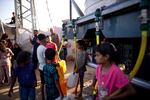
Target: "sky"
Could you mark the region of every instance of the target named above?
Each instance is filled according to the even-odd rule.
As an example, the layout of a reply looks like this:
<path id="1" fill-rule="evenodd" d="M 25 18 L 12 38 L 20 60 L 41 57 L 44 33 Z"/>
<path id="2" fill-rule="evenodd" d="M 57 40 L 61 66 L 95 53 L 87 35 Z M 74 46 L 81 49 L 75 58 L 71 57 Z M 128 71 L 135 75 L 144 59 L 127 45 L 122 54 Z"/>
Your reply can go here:
<path id="1" fill-rule="evenodd" d="M 35 0 L 35 4 L 37 19 L 37 27 L 41 29 L 42 30 L 47 30 L 52 26 L 56 26 L 61 27 L 62 25 L 62 20 L 69 19 L 69 0 L 47 0 L 48 1 L 50 16 L 51 14 L 52 24 L 49 17 L 46 4 L 46 0 L 39 0 Z M 12 15 L 12 13 L 14 10 L 14 0 L 0 0 L 0 20 L 1 18 L 3 22 L 10 22 L 10 19 Z M 75 0 L 76 2 L 83 12 L 84 12 L 84 4 L 85 0 Z M 77 13 L 74 8 L 73 6 L 73 18 L 75 18 L 79 17 Z M 29 24 L 25 25 L 25 27 L 29 26 L 27 25 Z"/>

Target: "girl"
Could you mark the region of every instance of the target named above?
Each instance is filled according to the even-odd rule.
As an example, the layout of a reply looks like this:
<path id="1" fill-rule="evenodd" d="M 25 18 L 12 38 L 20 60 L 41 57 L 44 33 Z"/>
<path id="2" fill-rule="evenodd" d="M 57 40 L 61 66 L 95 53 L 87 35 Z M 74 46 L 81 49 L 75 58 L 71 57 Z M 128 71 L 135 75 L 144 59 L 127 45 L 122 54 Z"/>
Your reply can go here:
<path id="1" fill-rule="evenodd" d="M 0 77 L 0 83 L 1 85 L 4 78 L 5 76 L 6 79 L 4 80 L 8 80 L 8 84 L 10 84 L 10 80 L 11 72 L 10 74 L 11 70 L 10 72 L 11 64 L 11 57 L 14 55 L 10 49 L 6 47 L 6 44 L 7 42 L 3 40 L 4 41 L 0 42 L 0 72 L 1 70 Z"/>
<path id="2" fill-rule="evenodd" d="M 129 82 L 128 77 L 120 70 L 118 66 L 113 63 L 114 56 L 113 55 L 115 51 L 114 50 L 113 46 L 109 43 L 104 43 L 98 46 L 97 45 L 96 52 L 96 56 L 95 58 L 98 65 L 96 71 L 96 76 L 95 78 L 98 82 L 98 97 L 100 100 L 105 99 L 120 99 L 128 96 L 134 93 L 134 89 L 133 88 Z M 121 91 L 123 92 L 117 95 L 111 95 L 112 93 L 116 91 L 117 90 Z M 93 86 L 94 86 L 96 82 L 95 80 Z"/>
<path id="3" fill-rule="evenodd" d="M 22 50 L 18 44 L 16 43 L 15 42 L 12 52 L 13 50 L 14 55 L 13 59 L 16 60 L 17 56 L 18 55 L 21 50 L 22 52 Z"/>
<path id="4" fill-rule="evenodd" d="M 45 54 L 46 62 L 46 66 L 45 64 L 43 68 L 44 76 L 44 82 L 46 83 L 44 83 L 46 87 L 47 100 L 54 100 L 60 96 L 62 97 L 60 98 L 63 98 L 63 94 L 59 83 L 59 76 L 56 68 L 57 66 L 57 65 L 54 61 L 56 55 L 56 51 L 50 48 L 48 48 L 47 50 L 46 48 Z"/>
<path id="5" fill-rule="evenodd" d="M 86 68 L 85 64 L 86 66 L 86 61 L 87 55 L 85 49 L 85 42 L 82 40 L 78 40 L 77 43 L 77 53 L 75 61 L 76 63 L 75 72 L 78 73 L 79 73 L 79 78 L 77 83 L 77 87 L 75 89 L 75 93 L 77 90 L 77 88 L 80 80 L 80 91 L 78 95 L 76 96 L 78 97 L 82 97 L 83 86 L 84 82 L 83 83 L 84 75 L 85 70 L 86 72 Z"/>
<path id="6" fill-rule="evenodd" d="M 35 95 L 36 97 L 35 90 L 36 92 L 35 88 L 37 84 L 36 76 L 35 74 L 35 70 L 33 64 L 31 62 L 31 54 L 29 52 L 25 51 L 22 51 L 18 54 L 17 59 L 17 67 L 15 67 L 12 75 L 12 81 L 8 95 L 8 96 L 12 96 L 11 95 L 13 92 L 13 88 L 15 84 L 17 78 L 18 78 L 19 88 L 19 90 L 20 100 L 35 100 Z"/>
<path id="7" fill-rule="evenodd" d="M 14 53 L 14 57 L 13 55 L 11 62 L 12 62 L 11 73 L 16 65 L 17 67 L 16 59 L 20 51 L 21 53 L 22 50 L 18 44 L 16 42 L 13 47 L 12 52 Z"/>

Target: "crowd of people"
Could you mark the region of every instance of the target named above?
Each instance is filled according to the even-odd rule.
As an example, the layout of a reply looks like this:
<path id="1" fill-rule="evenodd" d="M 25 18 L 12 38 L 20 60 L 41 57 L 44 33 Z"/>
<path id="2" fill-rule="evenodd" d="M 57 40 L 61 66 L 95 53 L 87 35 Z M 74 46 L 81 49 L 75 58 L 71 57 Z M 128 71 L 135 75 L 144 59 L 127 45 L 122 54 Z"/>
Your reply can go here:
<path id="1" fill-rule="evenodd" d="M 20 100 L 26 100 L 28 99 L 35 100 L 36 95 L 35 88 L 37 84 L 37 78 L 36 80 L 35 70 L 38 69 L 40 73 L 41 83 L 40 88 L 41 86 L 41 90 L 42 100 L 45 100 L 45 95 L 44 86 L 46 86 L 46 94 L 47 100 L 48 100 L 51 98 L 53 100 L 58 97 L 61 92 L 62 98 L 63 96 L 62 91 L 61 91 L 59 81 L 58 82 L 59 77 L 57 72 L 56 70 L 56 66 L 60 66 L 57 64 L 60 59 L 57 52 L 60 45 L 60 41 L 58 35 L 59 34 L 54 33 L 52 29 L 50 29 L 51 34 L 43 34 L 41 33 L 39 34 L 38 30 L 34 30 L 34 37 L 32 38 L 30 38 L 30 42 L 33 46 L 33 50 L 31 53 L 27 51 L 21 50 L 21 49 L 17 43 L 14 44 L 14 46 L 9 46 L 9 48 L 5 47 L 8 49 L 7 52 L 3 52 L 10 56 L 7 56 L 11 62 L 11 65 L 7 66 L 2 65 L 2 63 L 0 63 L 0 68 L 2 68 L 1 72 L 2 71 L 4 71 L 4 74 L 2 75 L 0 75 L 1 81 L 1 86 L 3 85 L 5 80 L 7 79 L 8 81 L 8 85 L 10 85 L 10 89 L 8 95 L 11 96 L 12 96 L 13 90 L 13 88 L 16 82 L 16 79 L 18 79 L 19 87 Z M 3 37 L 3 35 L 0 43 L 1 47 L 6 46 L 6 43 L 2 43 L 6 40 L 6 37 L 4 41 Z M 2 60 L 5 55 L 1 53 L 0 57 L 2 62 Z M 4 75 L 8 73 L 10 73 L 10 75 L 5 78 Z M 52 88 L 54 90 L 50 91 L 48 90 L 52 90 L 48 88 Z M 1 52 L 5 51 L 2 48 Z M 7 72 L 7 68 L 8 70 L 10 72 Z M 51 75 L 47 75 L 50 73 L 51 73 Z M 52 78 L 51 79 L 51 80 L 48 79 Z M 56 83 L 57 87 L 55 85 Z M 6 35 L 8 34 L 3 34 Z M 56 90 L 58 89 L 59 91 Z M 10 69 L 11 67 L 11 71 Z M 54 73 L 54 77 L 53 75 Z M 52 86 L 53 84 L 53 88 Z"/>
<path id="2" fill-rule="evenodd" d="M 18 54 L 21 50 L 21 49 L 17 43 L 13 44 L 12 43 L 7 34 L 3 34 L 0 40 L 0 86 L 4 86 L 2 85 L 5 83 L 9 85 L 11 81 L 11 78 L 12 70 L 14 66 L 13 63 L 14 65 L 13 61 L 14 63 Z"/>
<path id="3" fill-rule="evenodd" d="M 8 43 L 8 36 L 2 36 L 0 43 L 0 85 L 1 87 L 4 83 L 8 83 L 9 86 L 10 84 L 10 89 L 8 95 L 12 96 L 14 86 L 17 78 L 18 78 L 19 86 L 19 92 L 20 100 L 35 100 L 36 96 L 36 91 L 37 81 L 36 77 L 35 70 L 38 69 L 40 73 L 41 84 L 40 85 L 42 100 L 54 100 L 59 97 L 63 99 L 64 95 L 62 91 L 60 82 L 59 81 L 59 75 L 57 69 L 59 66 L 58 62 L 60 59 L 58 52 L 58 50 L 60 46 L 60 42 L 59 38 L 57 34 L 53 32 L 53 29 L 50 29 L 51 34 L 47 35 L 46 34 L 38 33 L 38 30 L 34 30 L 34 38 L 29 40 L 33 46 L 33 51 L 32 53 L 22 50 L 16 42 L 13 46 L 11 43 Z M 127 76 L 121 71 L 115 62 L 116 52 L 116 48 L 112 44 L 108 42 L 105 42 L 97 46 L 95 55 L 96 63 L 98 64 L 92 86 L 93 86 L 93 91 L 97 91 L 97 95 L 95 99 L 99 100 L 98 98 L 102 98 L 100 100 L 109 100 L 114 99 L 121 98 L 134 94 L 134 89 L 130 83 Z M 77 41 L 75 62 L 74 72 L 79 74 L 77 85 L 80 84 L 80 92 L 76 95 L 76 99 L 82 97 L 82 95 L 84 84 L 84 74 L 86 70 L 86 65 L 88 57 L 86 51 L 85 43 L 84 40 L 79 40 Z M 119 91 L 117 90 L 123 91 L 118 95 L 112 95 L 115 91 Z M 66 50 L 64 53 L 64 60 L 66 60 L 66 56 L 67 52 Z M 97 88 L 95 88 L 95 87 L 97 83 Z M 75 88 L 75 91 L 77 91 L 77 88 Z M 3 34 L 6 35 L 8 34 Z"/>

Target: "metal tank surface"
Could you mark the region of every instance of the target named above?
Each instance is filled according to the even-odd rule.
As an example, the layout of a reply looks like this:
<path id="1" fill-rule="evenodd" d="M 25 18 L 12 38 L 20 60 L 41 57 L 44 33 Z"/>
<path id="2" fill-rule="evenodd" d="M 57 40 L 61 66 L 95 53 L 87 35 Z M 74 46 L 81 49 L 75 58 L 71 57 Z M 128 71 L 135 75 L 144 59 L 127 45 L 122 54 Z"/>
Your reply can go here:
<path id="1" fill-rule="evenodd" d="M 85 13 L 84 11 L 85 15 L 95 12 L 96 9 L 98 8 L 110 6 L 110 5 L 124 1 L 126 0 L 85 0 Z"/>

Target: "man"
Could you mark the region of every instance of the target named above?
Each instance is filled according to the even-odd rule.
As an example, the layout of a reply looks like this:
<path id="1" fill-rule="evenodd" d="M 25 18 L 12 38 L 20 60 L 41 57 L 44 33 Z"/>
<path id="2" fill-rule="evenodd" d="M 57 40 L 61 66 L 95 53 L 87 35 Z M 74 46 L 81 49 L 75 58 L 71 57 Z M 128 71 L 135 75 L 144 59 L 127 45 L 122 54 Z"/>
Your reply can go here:
<path id="1" fill-rule="evenodd" d="M 50 28 L 51 36 L 52 42 L 56 43 L 58 49 L 60 42 L 58 34 L 54 33 L 52 28 Z"/>
<path id="2" fill-rule="evenodd" d="M 55 50 L 56 52 L 57 50 L 57 46 L 53 41 L 52 43 L 51 36 L 47 35 L 46 37 L 47 41 L 46 48 L 51 48 Z"/>
<path id="3" fill-rule="evenodd" d="M 34 30 L 34 36 L 32 40 L 30 37 L 30 41 L 33 46 L 37 41 L 38 31 L 39 30 Z"/>
<path id="4" fill-rule="evenodd" d="M 12 12 L 13 17 L 11 17 L 11 22 L 8 24 L 15 24 L 15 14 L 16 13 Z"/>
<path id="5" fill-rule="evenodd" d="M 32 58 L 32 62 L 34 66 L 35 70 L 36 68 L 37 70 L 38 64 L 37 51 L 37 49 L 40 44 L 38 41 L 38 38 L 37 41 L 34 45 L 33 48 Z"/>
<path id="6" fill-rule="evenodd" d="M 37 49 L 40 44 L 37 38 L 38 34 L 38 30 L 34 30 L 34 36 L 32 40 L 30 37 L 30 41 L 33 46 L 32 60 L 32 62 L 34 66 L 35 70 L 37 68 L 38 64 L 37 53 Z"/>
<path id="7" fill-rule="evenodd" d="M 40 44 L 37 49 L 37 56 L 39 64 L 39 68 L 41 80 L 41 88 L 42 100 L 44 100 L 45 99 L 44 94 L 44 77 L 43 68 L 46 63 L 45 62 L 45 54 L 46 46 L 45 48 L 46 42 L 46 36 L 43 34 L 39 34 L 37 37 L 40 42 Z"/>
<path id="8" fill-rule="evenodd" d="M 51 40 L 51 36 L 47 35 L 46 38 L 47 43 L 45 47 L 48 48 L 50 48 L 56 51 L 57 53 L 57 45 L 53 42 Z M 57 59 L 55 57 L 54 61 L 57 62 Z"/>

